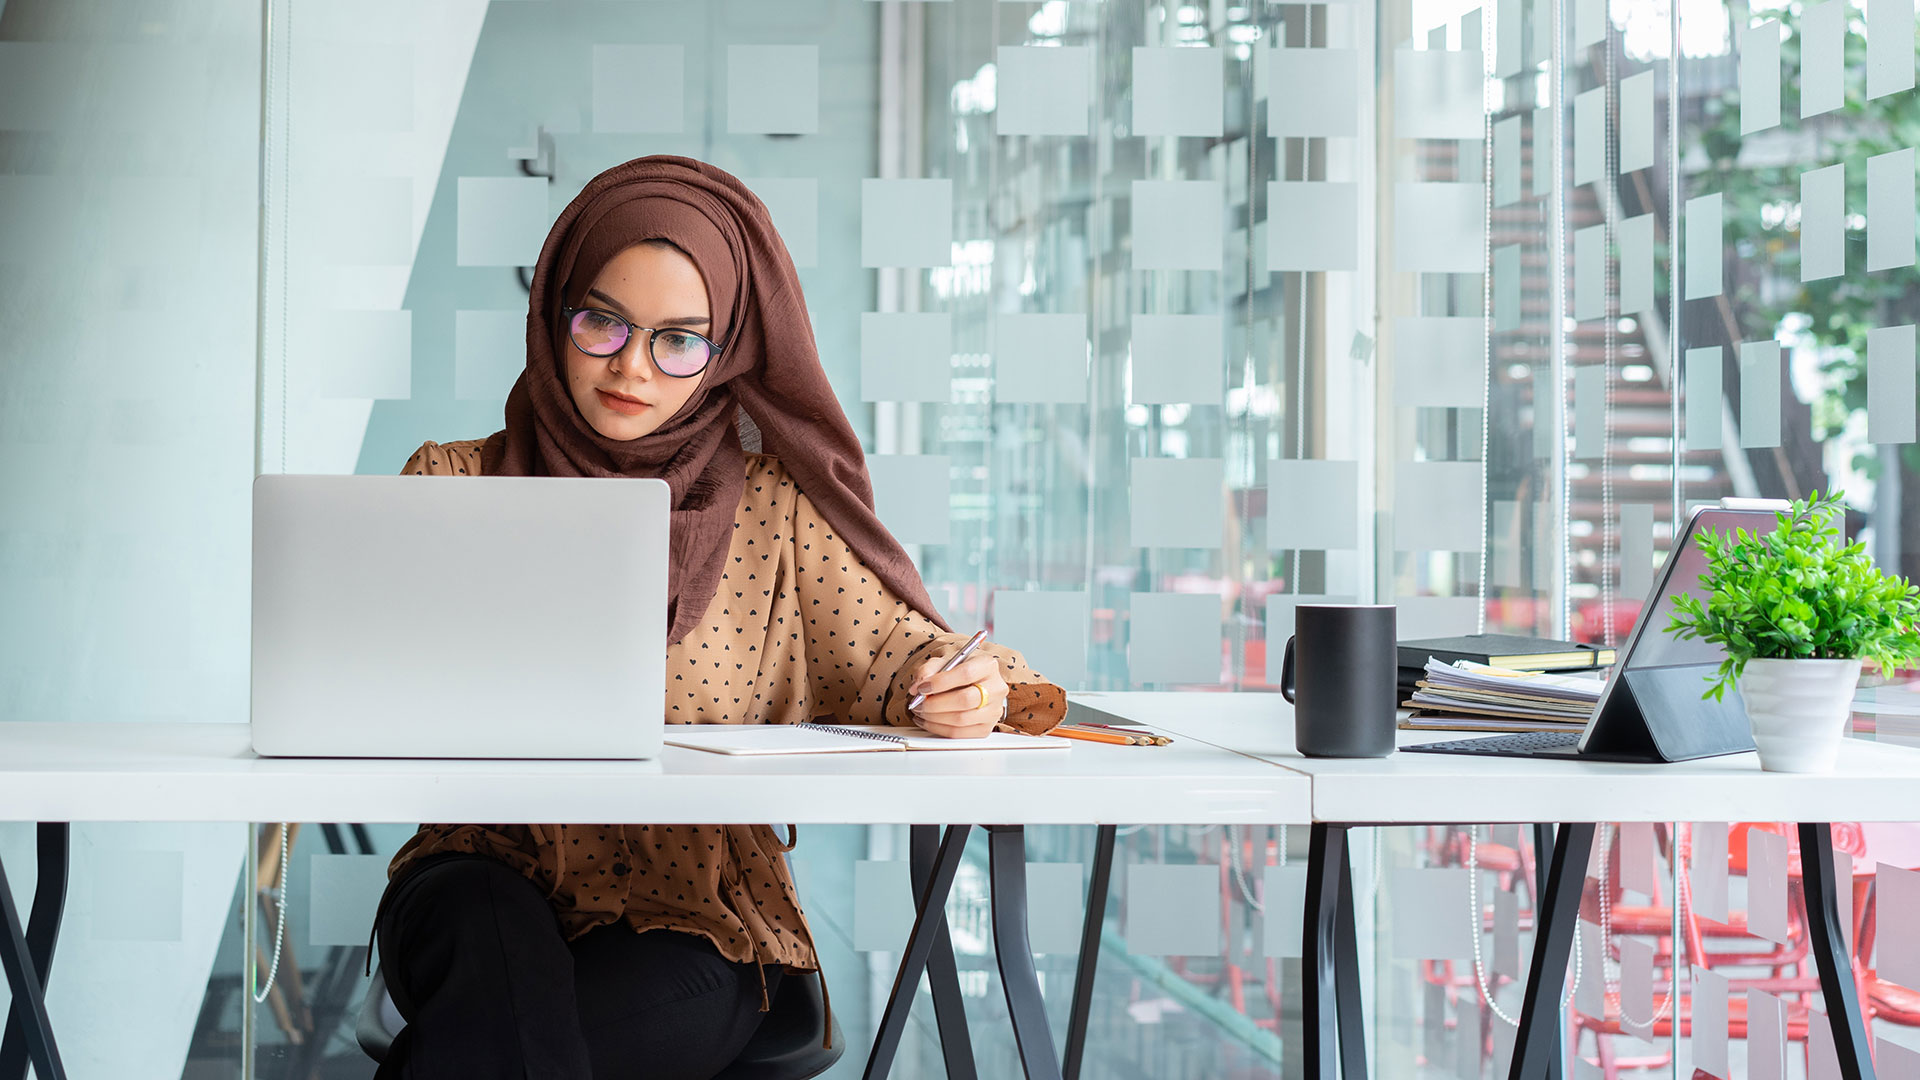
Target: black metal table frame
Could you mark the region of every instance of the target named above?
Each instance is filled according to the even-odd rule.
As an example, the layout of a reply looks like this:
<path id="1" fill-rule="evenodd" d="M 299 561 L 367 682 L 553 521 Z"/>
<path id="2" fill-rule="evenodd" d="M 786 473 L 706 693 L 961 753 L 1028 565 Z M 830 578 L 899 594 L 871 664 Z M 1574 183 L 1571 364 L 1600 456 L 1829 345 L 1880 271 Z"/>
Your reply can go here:
<path id="1" fill-rule="evenodd" d="M 1116 826 L 1098 825 L 1063 1062 L 1057 1060 L 1028 940 L 1024 831 L 1019 825 L 988 825 L 990 895 L 996 959 L 1023 1070 L 1028 1080 L 1078 1080 L 1112 867 Z M 1311 829 L 1303 937 L 1303 1047 L 1305 1074 L 1312 1080 L 1367 1076 L 1350 861 L 1345 824 L 1315 823 Z M 863 1074 L 870 1080 L 888 1075 L 921 975 L 929 976 L 948 1080 L 975 1080 L 976 1074 L 944 909 L 972 825 L 949 825 L 941 835 L 935 826 L 913 826 L 910 858 L 917 914 Z M 0 1080 L 22 1080 L 30 1061 L 41 1080 L 66 1080 L 43 996 L 68 887 L 70 832 L 67 822 L 41 822 L 36 831 L 37 876 L 33 902 L 24 928 L 0 860 L 0 962 L 13 995 L 0 1048 Z M 1558 979 L 1530 978 L 1525 989 L 1509 1080 L 1557 1080 L 1563 1059 L 1560 1003 L 1596 824 L 1565 824 L 1556 839 L 1551 825 L 1534 825 L 1539 888 L 1531 972 L 1560 972 Z M 1874 1080 L 1873 1061 L 1840 919 L 1830 824 L 1801 822 L 1802 880 L 1810 937 L 1842 1076 Z"/>

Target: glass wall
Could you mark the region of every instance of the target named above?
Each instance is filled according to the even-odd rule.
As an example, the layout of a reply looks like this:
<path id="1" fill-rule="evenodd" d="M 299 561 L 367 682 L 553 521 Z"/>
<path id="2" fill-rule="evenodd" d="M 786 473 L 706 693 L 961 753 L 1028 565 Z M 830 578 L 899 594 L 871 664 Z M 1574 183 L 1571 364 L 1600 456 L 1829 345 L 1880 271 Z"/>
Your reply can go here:
<path id="1" fill-rule="evenodd" d="M 1043 0 L 713 0 L 703 3 L 560 0 L 4 0 L 0 5 L 0 634 L 0 719 L 244 722 L 249 481 L 259 472 L 394 473 L 418 443 L 486 437 L 521 364 L 528 268 L 556 212 L 602 168 L 650 152 L 701 157 L 742 176 L 769 207 L 798 265 L 824 364 L 868 452 L 879 507 L 956 629 L 987 628 L 1069 689 L 1269 691 L 1269 662 L 1306 598 L 1396 602 L 1403 638 L 1484 629 L 1618 643 L 1690 506 L 1720 498 L 1845 490 L 1850 528 L 1889 569 L 1920 570 L 1915 394 L 1914 11 L 1904 0 L 1761 5 L 1718 0 Z M 53 1004 L 77 1076 L 371 1075 L 352 1040 L 371 903 L 406 825 L 262 827 L 83 827 Z M 1604 826 L 1567 1003 L 1571 1048 L 1600 1075 L 1825 1076 L 1791 836 L 1766 822 Z M 1087 1076 L 1298 1076 L 1298 927 L 1304 836 L 1281 828 L 1129 827 L 1115 872 Z M 1370 1044 L 1379 1076 L 1495 1075 L 1510 1048 L 1538 860 L 1525 826 L 1366 830 L 1357 837 Z M 904 829 L 812 828 L 794 857 L 854 1051 L 834 1075 L 856 1072 L 903 939 Z M 1886 1074 L 1920 1054 L 1920 957 L 1878 908 L 1913 901 L 1910 826 L 1842 828 L 1857 951 Z M 1050 1008 L 1065 1014 L 1091 829 L 1034 829 L 1035 941 Z M 973 852 L 950 907 L 982 1072 L 1013 1069 L 984 920 L 984 851 Z M 1919 698 L 1899 671 L 1868 678 L 1854 734 L 1914 742 Z M 923 1002 L 895 1075 L 936 1075 L 939 1047 Z M 1 825 L 0 854 L 24 891 L 31 830 Z"/>

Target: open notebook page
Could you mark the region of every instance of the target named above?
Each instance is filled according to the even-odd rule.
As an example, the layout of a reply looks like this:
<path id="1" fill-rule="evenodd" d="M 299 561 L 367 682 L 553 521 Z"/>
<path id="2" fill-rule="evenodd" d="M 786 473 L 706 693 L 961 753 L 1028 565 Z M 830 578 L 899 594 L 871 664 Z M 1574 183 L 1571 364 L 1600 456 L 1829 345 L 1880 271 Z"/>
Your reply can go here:
<path id="1" fill-rule="evenodd" d="M 1052 736 L 1034 736 L 1017 733 L 994 732 L 977 739 L 952 739 L 926 733 L 920 729 L 882 725 L 828 724 L 814 723 L 803 726 L 833 731 L 851 732 L 897 740 L 910 750 L 1009 750 L 1014 749 L 1071 748 L 1073 740 Z"/>

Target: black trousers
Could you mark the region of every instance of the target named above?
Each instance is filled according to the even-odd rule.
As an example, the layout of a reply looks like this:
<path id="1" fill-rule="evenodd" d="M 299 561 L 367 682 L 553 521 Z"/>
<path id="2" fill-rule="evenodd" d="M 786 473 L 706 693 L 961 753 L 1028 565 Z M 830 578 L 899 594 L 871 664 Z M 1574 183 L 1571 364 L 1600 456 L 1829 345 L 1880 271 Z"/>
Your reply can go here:
<path id="1" fill-rule="evenodd" d="M 635 932 L 623 922 L 598 928 L 568 944 L 551 906 L 532 883 L 499 861 L 476 855 L 446 854 L 429 857 L 388 888 L 377 923 L 381 962 L 391 997 L 407 1022 L 375 1080 L 708 1080 L 732 1062 L 761 1023 L 762 984 L 755 965 L 729 962 L 703 937 L 672 931 Z M 779 967 L 765 969 L 769 995 L 777 986 Z"/>

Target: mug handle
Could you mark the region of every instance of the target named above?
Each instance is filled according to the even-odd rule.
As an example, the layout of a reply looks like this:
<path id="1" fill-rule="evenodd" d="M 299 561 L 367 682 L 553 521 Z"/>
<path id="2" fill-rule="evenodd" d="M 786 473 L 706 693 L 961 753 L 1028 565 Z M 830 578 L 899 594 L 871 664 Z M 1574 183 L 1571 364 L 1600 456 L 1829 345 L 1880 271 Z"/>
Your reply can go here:
<path id="1" fill-rule="evenodd" d="M 1287 702 L 1295 703 L 1295 644 L 1298 636 L 1290 635 L 1285 645 L 1280 676 L 1280 691 Z"/>

